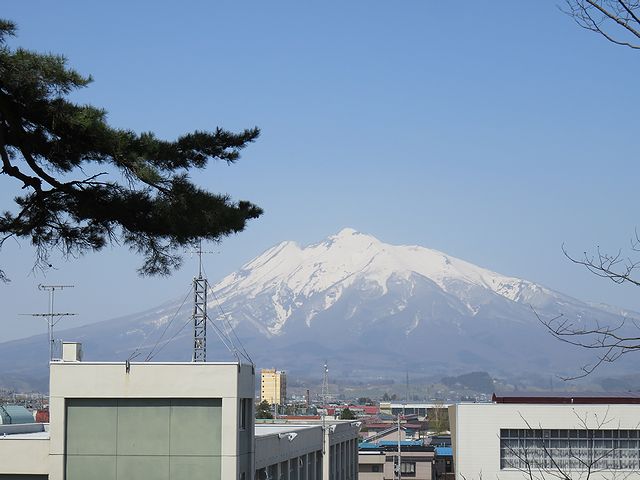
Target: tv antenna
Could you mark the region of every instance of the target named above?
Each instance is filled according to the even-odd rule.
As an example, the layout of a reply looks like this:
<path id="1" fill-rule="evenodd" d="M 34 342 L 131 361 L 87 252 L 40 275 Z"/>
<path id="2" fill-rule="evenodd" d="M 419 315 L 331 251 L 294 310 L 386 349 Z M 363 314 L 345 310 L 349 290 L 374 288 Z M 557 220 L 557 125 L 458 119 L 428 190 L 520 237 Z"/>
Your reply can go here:
<path id="1" fill-rule="evenodd" d="M 54 328 L 63 317 L 77 315 L 76 313 L 60 312 L 55 312 L 54 309 L 55 291 L 67 288 L 74 288 L 74 285 L 46 285 L 40 284 L 37 289 L 47 291 L 49 292 L 49 309 L 48 313 L 25 314 L 35 317 L 43 317 L 47 318 L 49 353 L 49 360 L 50 362 L 54 360 L 54 346 L 55 342 L 54 333 Z"/>

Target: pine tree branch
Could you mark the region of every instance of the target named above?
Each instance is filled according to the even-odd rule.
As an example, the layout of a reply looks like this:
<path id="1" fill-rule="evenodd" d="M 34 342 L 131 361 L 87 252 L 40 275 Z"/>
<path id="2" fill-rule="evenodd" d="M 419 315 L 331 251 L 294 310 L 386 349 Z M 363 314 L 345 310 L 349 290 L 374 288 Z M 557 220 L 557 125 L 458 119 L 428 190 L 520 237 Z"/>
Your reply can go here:
<path id="1" fill-rule="evenodd" d="M 4 126 L 0 117 L 0 156 L 2 160 L 3 167 L 2 168 L 1 173 L 11 176 L 23 182 L 23 188 L 31 187 L 37 192 L 42 192 L 42 182 L 39 178 L 30 176 L 25 174 L 16 166 L 12 165 L 8 154 L 6 150 L 6 145 L 4 139 Z"/>
<path id="2" fill-rule="evenodd" d="M 212 132 L 199 130 L 179 137 L 174 141 L 158 140 L 153 133 L 137 134 L 129 130 L 116 129 L 107 124 L 105 111 L 89 105 L 77 105 L 66 97 L 74 90 L 85 86 L 92 80 L 68 68 L 64 56 L 40 54 L 21 49 L 11 50 L 4 40 L 16 30 L 12 23 L 0 20 L 0 154 L 3 174 L 20 181 L 28 193 L 15 198 L 17 213 L 6 212 L 0 216 L 0 236 L 29 240 L 36 249 L 36 267 L 45 264 L 52 248 L 60 249 L 66 258 L 101 249 L 108 243 L 127 246 L 144 257 L 142 274 L 167 274 L 179 266 L 181 257 L 178 253 L 184 246 L 200 239 L 215 241 L 244 229 L 248 221 L 262 215 L 262 209 L 246 201 L 233 202 L 228 195 L 216 194 L 198 188 L 187 176 L 191 168 L 205 168 L 214 159 L 231 164 L 238 160 L 241 150 L 256 139 L 260 132 L 254 128 L 235 133 L 218 128 Z M 113 166 L 125 179 L 104 177 L 110 169 L 94 175 L 85 175 L 84 164 Z"/>

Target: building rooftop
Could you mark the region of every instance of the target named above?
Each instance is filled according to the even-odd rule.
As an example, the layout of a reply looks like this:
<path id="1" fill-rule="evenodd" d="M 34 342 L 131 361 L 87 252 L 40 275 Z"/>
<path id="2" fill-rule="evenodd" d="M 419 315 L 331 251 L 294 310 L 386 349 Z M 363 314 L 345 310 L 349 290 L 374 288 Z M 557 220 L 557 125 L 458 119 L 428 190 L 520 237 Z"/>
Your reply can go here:
<path id="1" fill-rule="evenodd" d="M 272 435 L 277 434 L 288 433 L 297 431 L 316 427 L 316 425 L 302 425 L 280 424 L 255 424 L 255 435 L 256 437 Z"/>
<path id="2" fill-rule="evenodd" d="M 623 392 L 617 393 L 605 392 L 510 392 L 505 394 L 497 393 L 493 394 L 492 401 L 496 403 L 523 404 L 640 404 L 640 392 Z"/>
<path id="3" fill-rule="evenodd" d="M 38 439 L 49 439 L 49 430 L 47 424 L 35 423 L 29 423 L 31 424 L 0 425 L 0 442 L 5 439 L 15 440 Z"/>
<path id="4" fill-rule="evenodd" d="M 453 452 L 452 447 L 435 447 L 435 452 L 436 456 L 442 457 L 443 456 L 453 456 Z"/>
<path id="5" fill-rule="evenodd" d="M 5 404 L 0 406 L 0 424 L 18 424 L 33 423 L 34 419 L 33 414 L 23 406 L 19 405 L 11 405 Z"/>
<path id="6" fill-rule="evenodd" d="M 397 446 L 399 443 L 401 447 L 420 447 L 424 445 L 423 440 L 415 440 L 417 441 L 409 440 L 403 440 L 399 442 L 395 440 L 383 440 L 378 442 L 378 446 L 384 447 L 385 446 Z"/>
<path id="7" fill-rule="evenodd" d="M 385 404 L 394 409 L 399 408 L 413 409 L 418 408 L 427 408 L 431 409 L 436 408 L 447 408 L 451 403 L 415 402 L 400 402 L 394 401 L 392 402 L 381 402 L 381 408 Z"/>

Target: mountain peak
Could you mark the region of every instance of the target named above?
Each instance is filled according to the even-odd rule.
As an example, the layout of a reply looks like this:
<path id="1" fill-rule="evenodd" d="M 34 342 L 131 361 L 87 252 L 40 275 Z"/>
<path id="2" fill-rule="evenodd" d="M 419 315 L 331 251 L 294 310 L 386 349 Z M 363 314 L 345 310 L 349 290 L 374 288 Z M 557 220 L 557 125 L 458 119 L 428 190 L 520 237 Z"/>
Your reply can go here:
<path id="1" fill-rule="evenodd" d="M 361 232 L 349 227 L 345 227 L 337 233 L 328 237 L 328 238 L 323 241 L 333 244 L 344 246 L 348 246 L 348 248 L 356 248 L 361 247 L 365 244 L 383 244 L 377 238 L 371 235 Z"/>
<path id="2" fill-rule="evenodd" d="M 345 227 L 337 233 L 334 237 L 346 237 L 359 234 L 359 232 L 354 229 L 350 227 Z"/>
<path id="3" fill-rule="evenodd" d="M 371 297 L 381 298 L 388 294 L 390 286 L 396 289 L 399 282 L 405 284 L 407 290 L 403 304 L 411 297 L 416 282 L 426 282 L 446 294 L 456 298 L 471 311 L 476 312 L 477 297 L 496 294 L 509 301 L 521 300 L 526 290 L 531 295 L 528 282 L 498 274 L 434 250 L 417 246 L 398 246 L 384 243 L 372 236 L 348 227 L 318 243 L 302 247 L 293 242 L 284 242 L 270 249 L 243 267 L 241 275 L 231 274 L 215 287 L 222 302 L 235 298 L 267 298 L 276 320 L 267 327 L 272 334 L 278 333 L 288 319 L 302 309 L 308 323 L 320 312 L 329 309 L 351 290 L 367 290 Z"/>

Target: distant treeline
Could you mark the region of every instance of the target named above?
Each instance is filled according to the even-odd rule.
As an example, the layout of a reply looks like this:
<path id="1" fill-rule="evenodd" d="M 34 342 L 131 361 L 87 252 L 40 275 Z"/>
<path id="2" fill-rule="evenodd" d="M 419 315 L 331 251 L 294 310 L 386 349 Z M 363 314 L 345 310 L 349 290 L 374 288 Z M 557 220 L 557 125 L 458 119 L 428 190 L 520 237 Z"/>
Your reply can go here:
<path id="1" fill-rule="evenodd" d="M 461 387 L 481 393 L 485 393 L 489 394 L 494 392 L 494 381 L 490 375 L 486 372 L 473 372 L 471 373 L 464 374 L 457 376 L 443 377 L 441 380 L 442 383 L 450 387 Z"/>

